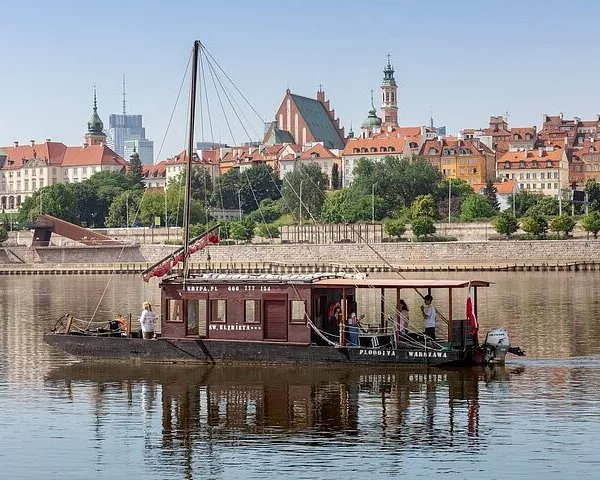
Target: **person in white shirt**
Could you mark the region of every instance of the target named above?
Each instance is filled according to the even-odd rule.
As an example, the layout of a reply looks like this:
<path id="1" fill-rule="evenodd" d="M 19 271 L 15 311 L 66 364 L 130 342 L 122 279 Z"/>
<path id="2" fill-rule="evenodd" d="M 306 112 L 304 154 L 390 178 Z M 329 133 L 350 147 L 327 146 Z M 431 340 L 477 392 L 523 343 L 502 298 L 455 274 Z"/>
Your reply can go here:
<path id="1" fill-rule="evenodd" d="M 432 339 L 435 340 L 436 338 L 435 330 L 436 326 L 436 312 L 435 308 L 432 303 L 433 298 L 429 294 L 424 297 L 424 304 L 420 307 L 424 318 L 425 328 L 425 334 Z"/>
<path id="2" fill-rule="evenodd" d="M 154 325 L 155 315 L 149 302 L 143 302 L 143 310 L 139 319 L 141 326 L 142 331 L 142 335 L 144 339 L 150 339 L 154 338 Z"/>

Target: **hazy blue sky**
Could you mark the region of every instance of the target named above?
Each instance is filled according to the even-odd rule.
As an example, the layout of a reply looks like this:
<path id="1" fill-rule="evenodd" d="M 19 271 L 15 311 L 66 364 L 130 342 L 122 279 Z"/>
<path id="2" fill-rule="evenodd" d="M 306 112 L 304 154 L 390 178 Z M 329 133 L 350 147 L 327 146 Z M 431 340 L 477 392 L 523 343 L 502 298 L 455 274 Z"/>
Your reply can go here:
<path id="1" fill-rule="evenodd" d="M 93 85 L 97 85 L 99 113 L 107 128 L 109 113 L 121 113 L 122 75 L 127 79 L 127 113 L 144 115 L 147 137 L 155 141 L 155 156 L 166 134 L 161 160 L 184 149 L 187 87 L 167 136 L 167 126 L 187 64 L 193 39 L 200 39 L 264 119 L 271 120 L 288 86 L 295 93 L 313 98 L 320 82 L 344 126 L 358 130 L 370 107 L 370 90 L 375 89 L 375 104 L 379 111 L 379 89 L 388 52 L 392 57 L 398 89 L 400 125 L 425 125 L 432 113 L 437 125 L 446 125 L 452 135 L 462 128 L 487 126 L 489 115 L 508 113 L 511 126 L 540 126 L 542 113 L 593 118 L 600 112 L 598 99 L 600 2 L 586 1 L 447 1 L 299 1 L 158 1 L 150 0 L 58 1 L 3 1 L 0 43 L 0 145 L 50 138 L 71 145 L 81 144 L 91 112 Z M 223 123 L 219 121 L 213 108 L 214 139 L 232 142 Z M 250 116 L 255 131 L 263 133 L 259 119 Z M 236 133 L 236 142 L 246 141 L 248 137 Z"/>

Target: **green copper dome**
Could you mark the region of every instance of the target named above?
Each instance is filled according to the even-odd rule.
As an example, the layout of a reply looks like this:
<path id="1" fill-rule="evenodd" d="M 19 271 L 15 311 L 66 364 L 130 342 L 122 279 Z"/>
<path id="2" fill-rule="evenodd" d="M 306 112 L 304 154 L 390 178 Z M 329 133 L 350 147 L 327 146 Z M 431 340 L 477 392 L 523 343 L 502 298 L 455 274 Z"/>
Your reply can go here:
<path id="1" fill-rule="evenodd" d="M 97 107 L 96 92 L 94 88 L 94 100 L 93 113 L 88 123 L 88 134 L 99 135 L 103 135 L 103 123 L 99 116 L 97 112 Z"/>
<path id="2" fill-rule="evenodd" d="M 381 126 L 382 122 L 381 118 L 380 118 L 376 115 L 376 111 L 373 107 L 369 112 L 367 117 L 363 122 L 361 126 L 361 128 L 368 128 Z"/>

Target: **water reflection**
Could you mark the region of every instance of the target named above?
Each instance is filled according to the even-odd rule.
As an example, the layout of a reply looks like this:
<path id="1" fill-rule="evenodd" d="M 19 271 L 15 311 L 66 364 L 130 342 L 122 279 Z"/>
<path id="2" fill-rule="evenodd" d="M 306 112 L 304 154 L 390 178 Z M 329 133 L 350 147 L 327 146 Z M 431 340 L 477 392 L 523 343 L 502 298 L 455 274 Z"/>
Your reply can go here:
<path id="1" fill-rule="evenodd" d="M 178 456 L 178 464 L 192 466 L 194 453 L 204 457 L 214 450 L 217 443 L 241 445 L 247 442 L 277 443 L 279 438 L 296 438 L 299 443 L 333 437 L 345 442 L 358 436 L 364 448 L 370 448 L 369 443 L 394 442 L 396 448 L 421 446 L 439 451 L 481 448 L 486 445 L 484 436 L 480 436 L 479 413 L 479 390 L 481 385 L 508 384 L 510 377 L 522 373 L 523 367 L 494 367 L 456 370 L 406 369 L 294 368 L 152 366 L 79 363 L 50 371 L 46 379 L 47 387 L 76 402 L 91 389 L 94 415 L 100 431 L 107 403 L 126 411 L 140 405 L 140 418 L 150 423 L 160 416 L 160 429 L 150 430 L 150 436 L 160 433 L 160 439 L 150 439 L 148 443 L 158 450 L 157 458 L 166 457 L 171 465 Z"/>

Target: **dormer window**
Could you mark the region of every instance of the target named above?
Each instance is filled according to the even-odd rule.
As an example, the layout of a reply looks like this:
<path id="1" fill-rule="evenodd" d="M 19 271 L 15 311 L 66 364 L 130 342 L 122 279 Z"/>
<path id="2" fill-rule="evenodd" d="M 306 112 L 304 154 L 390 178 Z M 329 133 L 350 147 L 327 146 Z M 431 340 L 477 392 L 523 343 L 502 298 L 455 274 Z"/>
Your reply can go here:
<path id="1" fill-rule="evenodd" d="M 525 168 L 526 166 L 526 162 L 524 161 L 520 161 L 519 163 L 519 167 L 521 168 Z"/>
<path id="2" fill-rule="evenodd" d="M 526 140 L 530 140 L 532 139 L 532 135 L 529 133 L 528 132 L 525 136 Z"/>
<path id="3" fill-rule="evenodd" d="M 377 152 L 377 148 L 375 147 L 371 147 L 370 151 L 373 152 Z"/>
<path id="4" fill-rule="evenodd" d="M 311 158 L 319 158 L 319 154 L 316 152 L 312 152 L 311 154 Z"/>
<path id="5" fill-rule="evenodd" d="M 353 151 L 353 153 L 359 153 L 359 149 L 358 148 L 354 148 Z"/>
<path id="6" fill-rule="evenodd" d="M 595 147 L 591 146 L 589 148 L 589 152 L 594 152 L 596 151 Z"/>
<path id="7" fill-rule="evenodd" d="M 546 163 L 546 167 L 550 168 L 551 166 L 552 168 L 552 161 L 548 160 Z"/>
<path id="8" fill-rule="evenodd" d="M 518 134 L 514 134 L 513 137 L 514 140 L 521 140 L 521 136 Z"/>
<path id="9" fill-rule="evenodd" d="M 365 153 L 368 152 L 367 148 L 363 147 L 362 149 L 361 147 L 361 153 Z"/>
<path id="10" fill-rule="evenodd" d="M 436 148 L 430 148 L 429 150 L 429 154 L 432 155 L 437 154 L 438 152 Z"/>
<path id="11" fill-rule="evenodd" d="M 386 152 L 387 151 L 386 147 L 380 147 L 380 151 L 382 152 Z"/>
<path id="12" fill-rule="evenodd" d="M 537 168 L 538 166 L 538 165 L 537 161 L 534 160 L 531 165 L 532 168 Z"/>
<path id="13" fill-rule="evenodd" d="M 388 151 L 393 152 L 395 151 L 395 148 L 393 146 L 389 146 L 388 149 Z"/>
<path id="14" fill-rule="evenodd" d="M 453 149 L 451 149 L 449 153 L 451 154 L 449 155 L 455 155 L 456 153 L 457 152 Z"/>
<path id="15" fill-rule="evenodd" d="M 504 167 L 506 169 L 510 169 L 511 167 L 511 166 L 510 162 L 506 161 L 508 162 L 505 162 Z"/>

